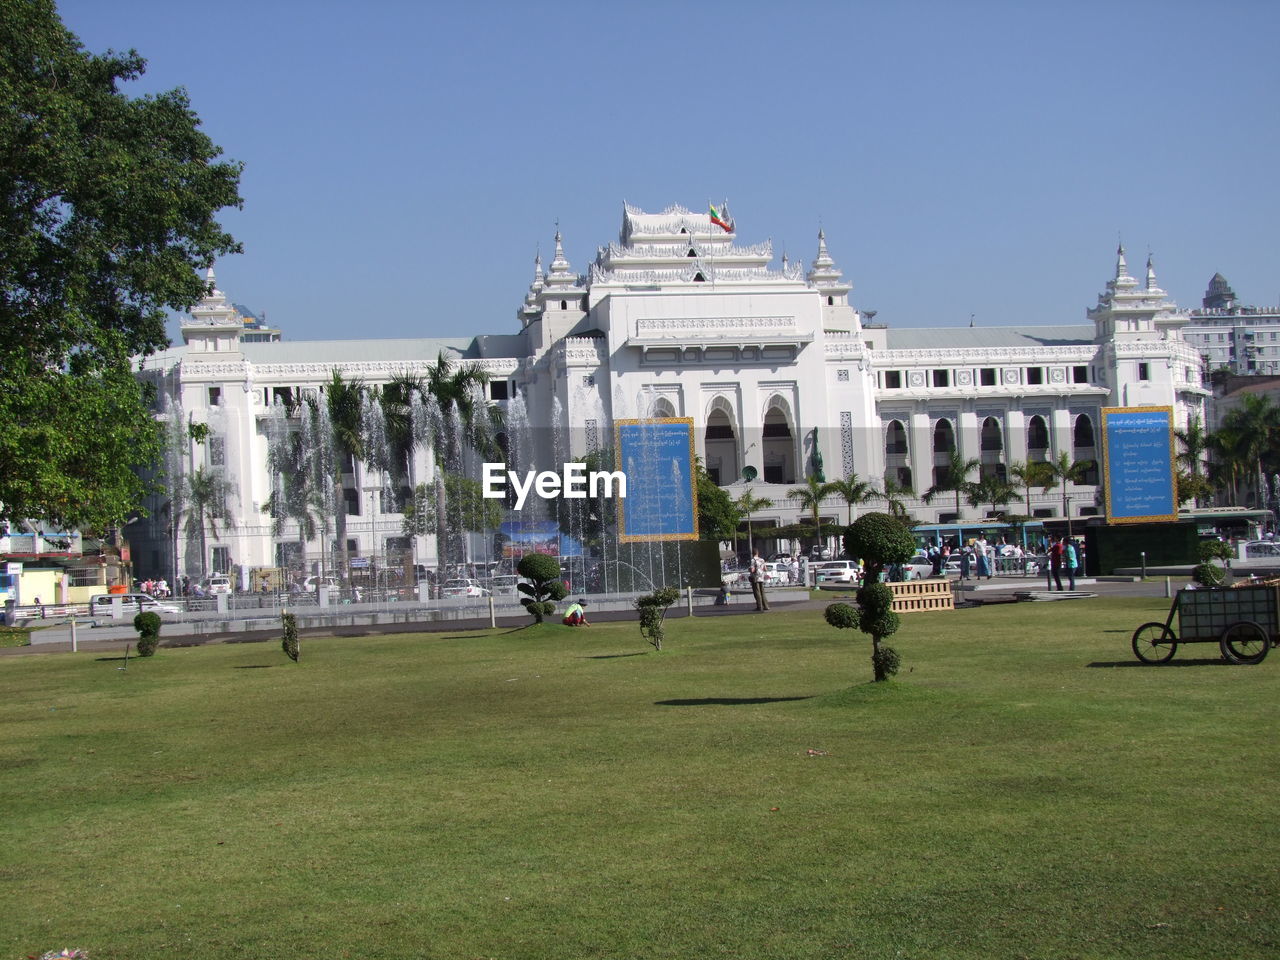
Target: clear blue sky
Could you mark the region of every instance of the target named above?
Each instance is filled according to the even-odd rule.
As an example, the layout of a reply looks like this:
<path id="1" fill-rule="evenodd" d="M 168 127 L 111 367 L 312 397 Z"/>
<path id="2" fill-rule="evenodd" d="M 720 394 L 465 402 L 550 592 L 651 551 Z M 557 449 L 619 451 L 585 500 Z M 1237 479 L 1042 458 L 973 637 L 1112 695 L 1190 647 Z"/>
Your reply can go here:
<path id="1" fill-rule="evenodd" d="M 244 209 L 224 216 L 246 253 L 218 264 L 219 287 L 297 339 L 513 333 L 539 243 L 547 260 L 558 217 L 573 268 L 582 273 L 600 245 L 616 239 L 624 200 L 651 210 L 729 198 L 741 243 L 773 238 L 775 254 L 811 262 L 820 224 L 859 306 L 903 326 L 1032 323 L 1079 323 L 1112 272 L 1117 237 L 1123 238 L 1135 276 L 1154 251 L 1159 281 L 1185 307 L 1197 306 L 1212 273 L 1222 271 L 1245 304 L 1280 302 L 1278 136 L 1280 4 L 1272 2 L 873 3 L 673 2 L 436 3 L 417 0 L 219 0 L 61 0 L 62 19 L 91 51 L 136 48 L 151 64 L 135 93 L 185 86 L 208 134 L 244 168 Z"/>

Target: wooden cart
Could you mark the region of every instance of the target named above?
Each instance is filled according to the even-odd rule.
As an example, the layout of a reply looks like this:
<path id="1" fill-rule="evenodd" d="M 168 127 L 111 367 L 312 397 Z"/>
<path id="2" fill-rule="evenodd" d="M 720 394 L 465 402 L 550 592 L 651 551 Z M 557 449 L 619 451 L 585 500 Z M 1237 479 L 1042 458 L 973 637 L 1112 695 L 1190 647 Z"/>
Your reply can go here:
<path id="1" fill-rule="evenodd" d="M 1240 587 L 1178 590 L 1166 621 L 1145 623 L 1136 629 L 1132 638 L 1132 648 L 1138 659 L 1151 664 L 1165 663 L 1172 658 L 1179 644 L 1186 643 L 1217 642 L 1224 658 L 1233 664 L 1261 664 L 1272 645 L 1280 639 L 1280 584 L 1253 584 Z M 1176 614 L 1179 622 L 1176 634 L 1171 624 Z"/>

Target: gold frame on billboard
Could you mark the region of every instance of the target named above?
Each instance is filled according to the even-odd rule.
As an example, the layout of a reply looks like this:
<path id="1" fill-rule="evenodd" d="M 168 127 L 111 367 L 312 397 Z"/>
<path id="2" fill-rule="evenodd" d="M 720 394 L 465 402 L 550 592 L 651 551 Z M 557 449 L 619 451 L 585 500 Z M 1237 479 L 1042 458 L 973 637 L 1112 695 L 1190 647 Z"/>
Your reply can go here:
<path id="1" fill-rule="evenodd" d="M 1177 480 L 1174 411 L 1172 405 L 1147 406 L 1101 407 L 1102 435 L 1101 458 L 1104 465 L 1103 473 L 1105 513 L 1106 524 L 1124 524 L 1174 521 L 1178 520 L 1178 489 Z M 1112 512 L 1111 469 L 1107 439 L 1108 417 L 1114 413 L 1163 413 L 1167 415 L 1169 427 L 1169 466 L 1173 513 L 1131 517 L 1113 517 Z"/>

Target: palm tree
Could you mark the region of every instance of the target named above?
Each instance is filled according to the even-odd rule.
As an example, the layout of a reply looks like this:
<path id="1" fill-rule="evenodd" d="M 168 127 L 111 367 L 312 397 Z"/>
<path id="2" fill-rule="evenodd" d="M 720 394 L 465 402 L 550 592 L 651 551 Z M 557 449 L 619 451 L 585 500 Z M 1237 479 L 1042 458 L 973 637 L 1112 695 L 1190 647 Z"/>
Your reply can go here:
<path id="1" fill-rule="evenodd" d="M 211 534 L 215 539 L 219 537 L 218 522 L 223 520 L 229 528 L 233 525 L 226 502 L 235 496 L 234 485 L 225 477 L 220 469 L 201 466 L 184 479 L 186 511 L 185 527 L 188 538 L 198 538 L 200 545 L 200 576 L 202 580 L 208 575 L 208 560 L 207 537 Z"/>
<path id="2" fill-rule="evenodd" d="M 967 479 L 968 475 L 982 466 L 977 458 L 965 460 L 956 448 L 950 451 L 949 460 L 937 481 L 924 494 L 922 498 L 927 505 L 940 494 L 950 492 L 955 494 L 956 516 L 959 520 L 961 507 L 960 502 L 961 494 L 966 491 L 969 483 Z"/>
<path id="3" fill-rule="evenodd" d="M 751 517 L 753 512 L 772 507 L 774 502 L 768 498 L 756 497 L 751 493 L 751 488 L 747 487 L 735 502 L 736 507 L 747 516 L 748 534 L 748 550 L 753 552 L 754 548 L 751 525 Z"/>
<path id="4" fill-rule="evenodd" d="M 830 481 L 827 485 L 830 489 L 833 496 L 838 496 L 846 502 L 849 512 L 849 525 L 853 523 L 854 516 L 853 511 L 854 505 L 867 502 L 875 498 L 879 495 L 871 481 L 860 479 L 857 473 L 853 471 L 847 478 Z"/>
<path id="5" fill-rule="evenodd" d="M 1071 534 L 1071 521 L 1067 493 L 1067 483 L 1082 483 L 1084 475 L 1093 465 L 1095 461 L 1088 459 L 1074 462 L 1066 451 L 1060 451 L 1056 460 L 1046 462 L 1047 467 L 1051 473 L 1054 480 L 1062 484 L 1062 499 L 1063 515 L 1067 522 L 1067 528 L 1068 538 Z"/>
<path id="6" fill-rule="evenodd" d="M 1244 451 L 1247 444 L 1246 438 L 1240 429 L 1229 424 L 1225 424 L 1209 436 L 1209 447 L 1212 455 L 1209 467 L 1209 477 L 1216 487 L 1226 492 L 1231 505 L 1239 505 L 1239 479 L 1245 468 L 1246 459 Z"/>
<path id="7" fill-rule="evenodd" d="M 801 510 L 810 511 L 814 526 L 815 544 L 821 544 L 822 538 L 821 534 L 820 503 L 834 493 L 833 484 L 820 481 L 816 475 L 811 475 L 806 478 L 806 486 L 790 489 L 786 495 L 788 499 L 796 501 Z"/>
<path id="8" fill-rule="evenodd" d="M 1264 507 L 1265 496 L 1261 488 L 1269 464 L 1275 467 L 1277 444 L 1280 439 L 1280 409 L 1265 395 L 1247 394 L 1242 397 L 1240 406 L 1228 412 L 1223 418 L 1223 428 L 1236 433 L 1235 452 L 1239 459 L 1240 472 L 1249 477 L 1258 497 L 1257 506 Z"/>
<path id="9" fill-rule="evenodd" d="M 1023 462 L 1019 461 L 1010 465 L 1009 473 L 1025 491 L 1026 503 L 1026 516 L 1032 516 L 1031 499 L 1031 487 L 1041 487 L 1045 493 L 1057 484 L 1051 470 L 1045 461 L 1033 461 Z"/>
<path id="10" fill-rule="evenodd" d="M 980 504 L 991 503 L 993 513 L 997 512 L 1000 507 L 1005 505 L 1015 498 L 1017 492 L 1015 488 L 1002 478 L 995 474 L 991 474 L 981 478 L 975 483 L 969 484 L 965 494 L 971 506 L 977 508 Z"/>
<path id="11" fill-rule="evenodd" d="M 349 563 L 346 521 L 347 514 L 343 478 L 349 467 L 353 473 L 356 460 L 363 459 L 364 449 L 361 411 L 366 385 L 358 378 L 346 380 L 338 368 L 334 368 L 324 395 L 331 431 L 330 441 L 333 447 L 333 482 L 335 510 L 335 530 L 341 558 L 341 572 L 344 577 L 349 576 Z"/>
<path id="12" fill-rule="evenodd" d="M 886 508 L 889 515 L 902 519 L 907 516 L 905 498 L 913 493 L 911 488 L 898 482 L 886 473 L 882 490 L 875 495 L 879 498 L 883 498 L 886 502 Z"/>
<path id="13" fill-rule="evenodd" d="M 436 360 L 428 369 L 424 378 L 427 395 L 433 398 L 441 414 L 441 431 L 432 439 L 436 459 L 437 544 L 441 562 L 446 565 L 452 557 L 461 558 L 465 547 L 459 530 L 451 538 L 447 521 L 447 499 L 444 478 L 444 470 L 461 471 L 463 454 L 462 430 L 471 435 L 475 448 L 490 456 L 497 450 L 496 435 L 501 423 L 500 413 L 495 406 L 486 403 L 478 411 L 477 406 L 489 381 L 488 373 L 474 363 L 456 367 L 444 353 L 439 352 Z"/>
<path id="14" fill-rule="evenodd" d="M 1187 469 L 1187 479 L 1178 481 L 1179 492 L 1186 489 L 1190 497 L 1184 497 L 1183 502 L 1188 499 L 1194 500 L 1194 506 L 1198 506 L 1207 482 L 1203 480 L 1204 456 L 1210 448 L 1210 436 L 1204 430 L 1204 426 L 1195 412 L 1187 419 L 1187 430 L 1174 430 L 1174 434 L 1183 448 L 1178 455 L 1178 463 Z"/>

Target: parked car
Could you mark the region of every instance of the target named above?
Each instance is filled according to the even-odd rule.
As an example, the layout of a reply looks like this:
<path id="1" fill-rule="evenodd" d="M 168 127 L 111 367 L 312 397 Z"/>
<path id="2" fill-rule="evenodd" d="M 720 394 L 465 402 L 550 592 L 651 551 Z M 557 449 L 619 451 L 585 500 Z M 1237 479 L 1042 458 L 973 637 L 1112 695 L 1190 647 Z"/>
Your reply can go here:
<path id="1" fill-rule="evenodd" d="M 316 591 L 320 586 L 324 586 L 334 590 L 339 589 L 341 585 L 340 581 L 337 577 L 329 576 L 309 576 L 303 582 L 303 588 L 309 592 Z"/>
<path id="2" fill-rule="evenodd" d="M 176 615 L 182 613 L 181 608 L 173 604 L 159 601 L 144 593 L 128 593 L 124 594 L 102 594 L 91 597 L 89 607 L 90 616 L 111 616 L 113 609 L 113 601 L 117 599 L 122 600 L 122 611 L 125 618 L 130 618 L 140 612 L 150 612 L 162 615 Z"/>
<path id="3" fill-rule="evenodd" d="M 860 567 L 856 562 L 847 560 L 825 561 L 817 565 L 816 574 L 816 582 L 818 586 L 850 585 L 858 583 L 861 573 Z"/>
<path id="4" fill-rule="evenodd" d="M 932 576 L 933 564 L 926 554 L 921 553 L 915 555 L 904 566 L 904 575 L 913 580 L 926 578 Z"/>
<path id="5" fill-rule="evenodd" d="M 494 576 L 489 582 L 488 590 L 495 596 L 502 596 L 513 597 L 518 594 L 517 586 L 519 582 L 520 578 L 512 575 L 502 575 L 498 576 Z"/>
<path id="6" fill-rule="evenodd" d="M 211 595 L 224 594 L 230 594 L 232 590 L 231 582 L 229 577 L 224 575 L 213 575 L 209 577 L 205 590 L 207 594 Z"/>
<path id="7" fill-rule="evenodd" d="M 469 578 L 460 578 L 446 581 L 441 592 L 442 598 L 471 598 L 488 596 L 490 592 L 480 585 L 479 581 Z"/>

